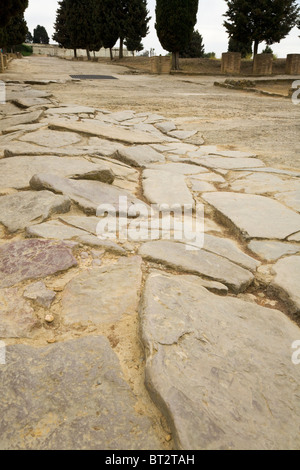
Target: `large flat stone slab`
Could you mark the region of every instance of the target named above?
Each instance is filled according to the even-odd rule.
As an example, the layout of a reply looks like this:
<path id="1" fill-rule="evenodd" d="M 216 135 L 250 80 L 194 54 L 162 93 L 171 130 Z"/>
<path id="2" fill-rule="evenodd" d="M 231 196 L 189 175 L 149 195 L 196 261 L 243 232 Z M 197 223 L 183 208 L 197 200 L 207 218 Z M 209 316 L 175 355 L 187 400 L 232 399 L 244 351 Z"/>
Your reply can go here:
<path id="1" fill-rule="evenodd" d="M 38 190 L 46 189 L 57 193 L 66 195 L 73 201 L 86 213 L 90 215 L 96 214 L 100 205 L 108 204 L 116 209 L 116 213 L 122 212 L 119 206 L 120 198 L 123 197 L 127 197 L 128 207 L 135 204 L 144 203 L 133 196 L 129 193 L 107 184 L 96 181 L 73 180 L 59 177 L 52 174 L 37 174 L 30 181 L 31 188 Z M 127 214 L 127 210 L 125 210 L 125 214 Z"/>
<path id="2" fill-rule="evenodd" d="M 125 148 L 119 150 L 114 154 L 114 158 L 126 163 L 135 167 L 147 168 L 150 163 L 157 162 L 165 162 L 165 157 L 160 153 L 155 150 L 151 147 L 147 145 L 140 145 L 138 146 L 133 146 L 128 148 L 124 147 Z"/>
<path id="3" fill-rule="evenodd" d="M 34 143 L 34 144 L 46 147 L 53 147 L 55 142 L 55 147 L 63 147 L 79 143 L 81 141 L 81 137 L 71 132 L 66 132 L 52 131 L 48 129 L 43 130 L 39 130 L 35 132 L 32 132 L 23 136 L 19 140 L 21 141 Z"/>
<path id="4" fill-rule="evenodd" d="M 161 449 L 161 444 L 155 433 L 150 419 L 135 410 L 136 398 L 123 377 L 119 361 L 106 338 L 100 336 L 83 338 L 39 348 L 24 345 L 8 346 L 6 353 L 6 365 L 0 367 L 0 373 L 2 409 L 0 419 L 0 449 L 7 450 L 130 450 Z"/>
<path id="5" fill-rule="evenodd" d="M 253 240 L 247 245 L 250 250 L 261 258 L 268 261 L 273 261 L 277 260 L 283 256 L 298 253 L 300 250 L 300 245 L 297 246 L 296 244 L 270 240 L 268 241 L 259 241 Z"/>
<path id="6" fill-rule="evenodd" d="M 29 182 L 34 175 L 40 173 L 50 173 L 61 177 L 70 178 L 89 178 L 93 177 L 101 181 L 111 182 L 113 180 L 111 172 L 107 163 L 92 163 L 83 158 L 73 157 L 73 158 L 49 156 L 27 156 L 4 159 L 0 160 L 0 189 L 5 188 L 26 189 L 30 187 Z"/>
<path id="7" fill-rule="evenodd" d="M 14 288 L 7 289 L 0 289 L 0 338 L 26 338 L 30 336 L 33 329 L 38 326 L 38 320 L 34 313 L 34 311 L 29 302 L 22 298 L 18 293 L 18 289 Z"/>
<path id="8" fill-rule="evenodd" d="M 193 450 L 276 450 L 299 449 L 300 441 L 298 430 L 300 415 L 299 399 L 300 371 L 291 361 L 291 345 L 300 334 L 300 329 L 281 312 L 229 297 L 219 297 L 209 292 L 190 276 L 173 276 L 155 272 L 147 278 L 141 309 L 141 331 L 147 357 L 145 383 L 156 405 L 166 414 L 171 427 L 176 449 Z"/>
<path id="9" fill-rule="evenodd" d="M 278 261 L 272 268 L 275 274 L 275 278 L 272 282 L 272 287 L 279 291 L 280 296 L 285 302 L 289 309 L 292 314 L 300 314 L 300 293 L 299 289 L 300 281 L 300 255 L 294 256 L 287 257 Z"/>
<path id="10" fill-rule="evenodd" d="M 110 140 L 117 141 L 129 144 L 142 144 L 159 143 L 164 140 L 162 134 L 162 138 L 137 130 L 129 130 L 124 128 L 111 125 L 106 125 L 98 121 L 90 120 L 81 120 L 81 122 L 58 119 L 49 121 L 49 128 L 56 130 L 65 130 L 103 138 Z"/>
<path id="11" fill-rule="evenodd" d="M 220 282 L 224 284 L 236 293 L 244 291 L 252 282 L 254 278 L 252 273 L 223 257 L 207 251 L 203 249 L 195 251 L 189 251 L 184 243 L 177 243 L 166 241 L 155 241 L 143 244 L 139 250 L 139 254 L 146 259 L 160 263 L 179 271 L 198 275 L 213 280 Z"/>
<path id="12" fill-rule="evenodd" d="M 208 168 L 230 170 L 247 169 L 263 167 L 264 163 L 260 160 L 252 158 L 235 158 L 221 157 L 209 156 L 207 157 L 197 157 L 193 159 L 193 162 Z"/>
<path id="13" fill-rule="evenodd" d="M 257 195 L 250 195 L 226 192 L 205 193 L 201 196 L 205 201 L 215 208 L 224 221 L 229 223 L 234 226 L 243 237 L 247 239 L 251 238 L 274 239 L 284 239 L 300 229 L 300 215 L 289 209 L 288 209 L 278 202 L 266 197 Z"/>
<path id="14" fill-rule="evenodd" d="M 139 298 L 138 293 L 141 286 L 142 276 L 141 265 L 142 261 L 140 257 L 133 257 L 131 258 L 121 258 L 117 264 L 106 266 L 102 268 L 94 268 L 84 272 L 71 280 L 64 290 L 62 301 L 62 313 L 65 324 L 69 325 L 77 323 L 84 324 L 94 324 L 113 323 L 120 320 L 123 315 L 136 315 Z"/>
<path id="15" fill-rule="evenodd" d="M 15 194 L 4 196 L 0 198 L 0 222 L 7 228 L 9 232 L 14 232 L 26 228 L 29 224 L 40 221 L 41 222 L 48 218 L 52 213 L 65 213 L 70 210 L 71 202 L 68 197 L 55 195 L 49 191 L 42 191 L 38 192 L 34 191 L 22 191 Z"/>
<path id="16" fill-rule="evenodd" d="M 300 212 L 300 190 L 292 191 L 290 191 L 291 187 L 290 187 L 288 191 L 288 192 L 279 193 L 275 194 L 275 198 L 290 208 L 298 212 Z M 298 185 L 299 186 L 300 184 L 300 180 Z"/>
<path id="17" fill-rule="evenodd" d="M 260 173 L 252 174 L 245 177 L 241 178 L 230 184 L 230 188 L 232 191 L 249 193 L 252 194 L 261 194 L 274 193 L 286 191 L 291 191 L 294 189 L 299 189 L 299 195 L 300 193 L 300 180 L 295 178 L 293 179 L 283 179 L 278 176 L 270 174 Z M 299 212 L 300 210 L 300 204 L 299 206 Z M 281 199 L 278 197 L 279 201 Z"/>
<path id="18" fill-rule="evenodd" d="M 179 174 L 164 171 L 152 170 L 145 170 L 143 173 L 143 192 L 145 197 L 150 203 L 157 204 L 166 204 L 170 206 L 176 204 L 193 206 L 195 205 L 193 197 L 187 187 L 184 176 Z"/>
<path id="19" fill-rule="evenodd" d="M 0 121 L 0 131 L 2 131 L 10 127 L 22 124 L 33 123 L 37 122 L 42 116 L 43 115 L 43 111 L 38 110 L 40 111 L 35 111 L 12 116 L 7 118 Z"/>
<path id="20" fill-rule="evenodd" d="M 93 114 L 95 113 L 95 109 L 90 107 L 77 105 L 68 105 L 66 106 L 62 106 L 58 108 L 50 108 L 44 113 L 48 116 L 49 115 L 55 115 L 53 116 L 67 114 L 65 115 L 80 114 Z"/>
<path id="21" fill-rule="evenodd" d="M 5 244 L 0 247 L 0 288 L 13 286 L 18 283 L 30 279 L 36 279 L 45 277 L 60 272 L 65 271 L 77 265 L 76 261 L 67 245 L 63 243 L 57 243 L 46 240 L 37 240 L 22 240 Z"/>
<path id="22" fill-rule="evenodd" d="M 165 171 L 182 175 L 199 175 L 204 173 L 208 173 L 208 170 L 200 167 L 197 165 L 188 164 L 184 163 L 178 163 L 170 162 L 172 163 L 158 164 L 153 164 L 148 166 L 149 169 L 157 170 L 161 171 Z"/>

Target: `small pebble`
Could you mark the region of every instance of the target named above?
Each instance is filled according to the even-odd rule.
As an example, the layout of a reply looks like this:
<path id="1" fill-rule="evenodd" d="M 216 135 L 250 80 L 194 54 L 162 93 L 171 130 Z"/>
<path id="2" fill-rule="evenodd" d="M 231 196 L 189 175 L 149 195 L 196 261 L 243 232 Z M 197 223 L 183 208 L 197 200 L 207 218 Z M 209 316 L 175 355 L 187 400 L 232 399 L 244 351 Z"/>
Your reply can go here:
<path id="1" fill-rule="evenodd" d="M 48 323 L 51 323 L 55 320 L 54 319 L 53 315 L 46 315 L 45 317 L 45 321 Z"/>
<path id="2" fill-rule="evenodd" d="M 102 265 L 102 261 L 98 259 L 94 259 L 92 264 L 94 265 L 92 266 L 101 266 Z"/>
<path id="3" fill-rule="evenodd" d="M 165 437 L 166 442 L 170 442 L 172 440 L 172 436 L 170 434 Z"/>
<path id="4" fill-rule="evenodd" d="M 80 256 L 81 256 L 82 259 L 87 259 L 89 256 L 90 255 L 86 252 L 82 252 Z"/>

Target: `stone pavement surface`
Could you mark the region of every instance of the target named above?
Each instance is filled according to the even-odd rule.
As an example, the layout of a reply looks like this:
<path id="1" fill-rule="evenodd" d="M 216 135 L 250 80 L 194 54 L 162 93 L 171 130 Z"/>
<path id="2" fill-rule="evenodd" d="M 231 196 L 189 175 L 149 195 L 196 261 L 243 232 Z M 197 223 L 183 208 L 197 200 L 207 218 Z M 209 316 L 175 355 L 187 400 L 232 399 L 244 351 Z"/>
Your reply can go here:
<path id="1" fill-rule="evenodd" d="M 15 81 L 7 86 L 8 105 L 2 109 L 0 144 L 0 340 L 6 344 L 6 364 L 0 364 L 0 449 L 180 449 L 299 449 L 300 387 L 300 366 L 292 363 L 292 344 L 300 338 L 300 209 L 299 204 L 300 172 L 267 166 L 253 154 L 206 145 L 200 128 L 179 127 L 166 116 L 124 110 L 117 112 L 57 102 L 47 90 L 36 90 L 30 85 Z M 178 226 L 166 231 L 164 215 L 160 224 L 150 227 L 160 204 L 188 205 L 194 210 L 189 222 L 196 222 L 196 208 L 204 207 L 203 245 L 198 248 L 186 233 L 178 238 Z M 113 206 L 122 226 L 116 229 L 114 216 L 104 217 Z M 133 226 L 141 230 L 133 236 L 130 230 Z M 120 196 L 129 206 L 119 205 Z M 107 223 L 105 232 L 98 231 Z"/>

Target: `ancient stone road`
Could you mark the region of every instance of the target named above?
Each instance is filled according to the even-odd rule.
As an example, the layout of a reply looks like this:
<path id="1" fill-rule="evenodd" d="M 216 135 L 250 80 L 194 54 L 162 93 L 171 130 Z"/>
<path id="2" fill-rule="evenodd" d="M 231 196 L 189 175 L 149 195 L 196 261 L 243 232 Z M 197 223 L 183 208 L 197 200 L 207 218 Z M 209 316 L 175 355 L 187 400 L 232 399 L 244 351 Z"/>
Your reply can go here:
<path id="1" fill-rule="evenodd" d="M 292 362 L 292 344 L 300 338 L 299 320 L 300 308 L 300 171 L 269 167 L 253 153 L 205 145 L 200 129 L 180 128 L 166 117 L 145 111 L 140 113 L 129 110 L 118 112 L 59 102 L 47 91 L 36 90 L 20 80 L 6 83 L 8 105 L 1 106 L 0 137 L 0 338 L 6 345 L 6 364 L 0 365 L 0 449 L 9 449 L 295 449 L 300 449 L 300 366 Z M 138 205 L 148 209 L 150 204 L 187 204 L 205 207 L 204 244 L 198 251 L 187 238 L 177 239 L 175 227 L 170 241 L 164 239 L 162 229 L 151 239 L 147 215 L 143 215 L 140 226 L 146 228 L 137 239 L 122 239 L 116 232 L 107 240 L 99 238 L 100 204 L 118 205 L 119 196 L 127 199 L 131 209 Z M 127 212 L 117 207 L 121 220 Z"/>

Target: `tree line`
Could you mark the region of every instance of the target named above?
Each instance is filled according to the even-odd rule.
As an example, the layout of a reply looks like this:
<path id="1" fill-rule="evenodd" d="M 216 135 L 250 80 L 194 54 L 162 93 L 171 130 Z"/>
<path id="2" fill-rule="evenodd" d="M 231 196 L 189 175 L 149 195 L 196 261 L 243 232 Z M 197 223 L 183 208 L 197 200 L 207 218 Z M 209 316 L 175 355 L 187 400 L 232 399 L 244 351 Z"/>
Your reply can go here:
<path id="1" fill-rule="evenodd" d="M 85 49 L 89 60 L 91 51 L 98 51 L 102 47 L 109 49 L 112 59 L 112 49 L 120 39 L 119 58 L 123 58 L 123 44 L 131 51 L 139 51 L 143 50 L 142 39 L 149 33 L 149 28 L 148 24 L 150 20 L 149 13 L 146 0 L 61 0 L 58 8 L 53 39 L 62 47 L 73 49 L 76 57 L 76 49 Z"/>
<path id="2" fill-rule="evenodd" d="M 119 57 L 123 58 L 123 44 L 130 51 L 141 51 L 143 47 L 142 41 L 149 32 L 149 12 L 147 8 L 147 0 L 60 0 L 57 12 L 53 39 L 62 47 L 74 49 L 75 56 L 77 49 L 86 49 L 89 59 L 91 51 L 97 51 L 102 47 L 110 49 L 112 59 L 112 48 L 120 40 Z M 224 25 L 229 37 L 228 51 L 241 52 L 243 57 L 252 53 L 256 56 L 260 42 L 266 42 L 267 47 L 284 39 L 295 25 L 300 29 L 300 10 L 297 0 L 225 0 L 227 4 Z M 156 19 L 155 26 L 158 38 L 163 48 L 172 54 L 173 69 L 179 69 L 179 57 L 204 57 L 203 39 L 199 32 L 194 30 L 197 20 L 199 0 L 156 0 Z M 0 22 L 0 47 L 22 43 L 29 35 L 23 11 L 28 7 L 28 0 L 6 0 L 1 7 Z M 34 33 L 33 42 L 50 42 L 44 27 L 38 26 Z"/>

